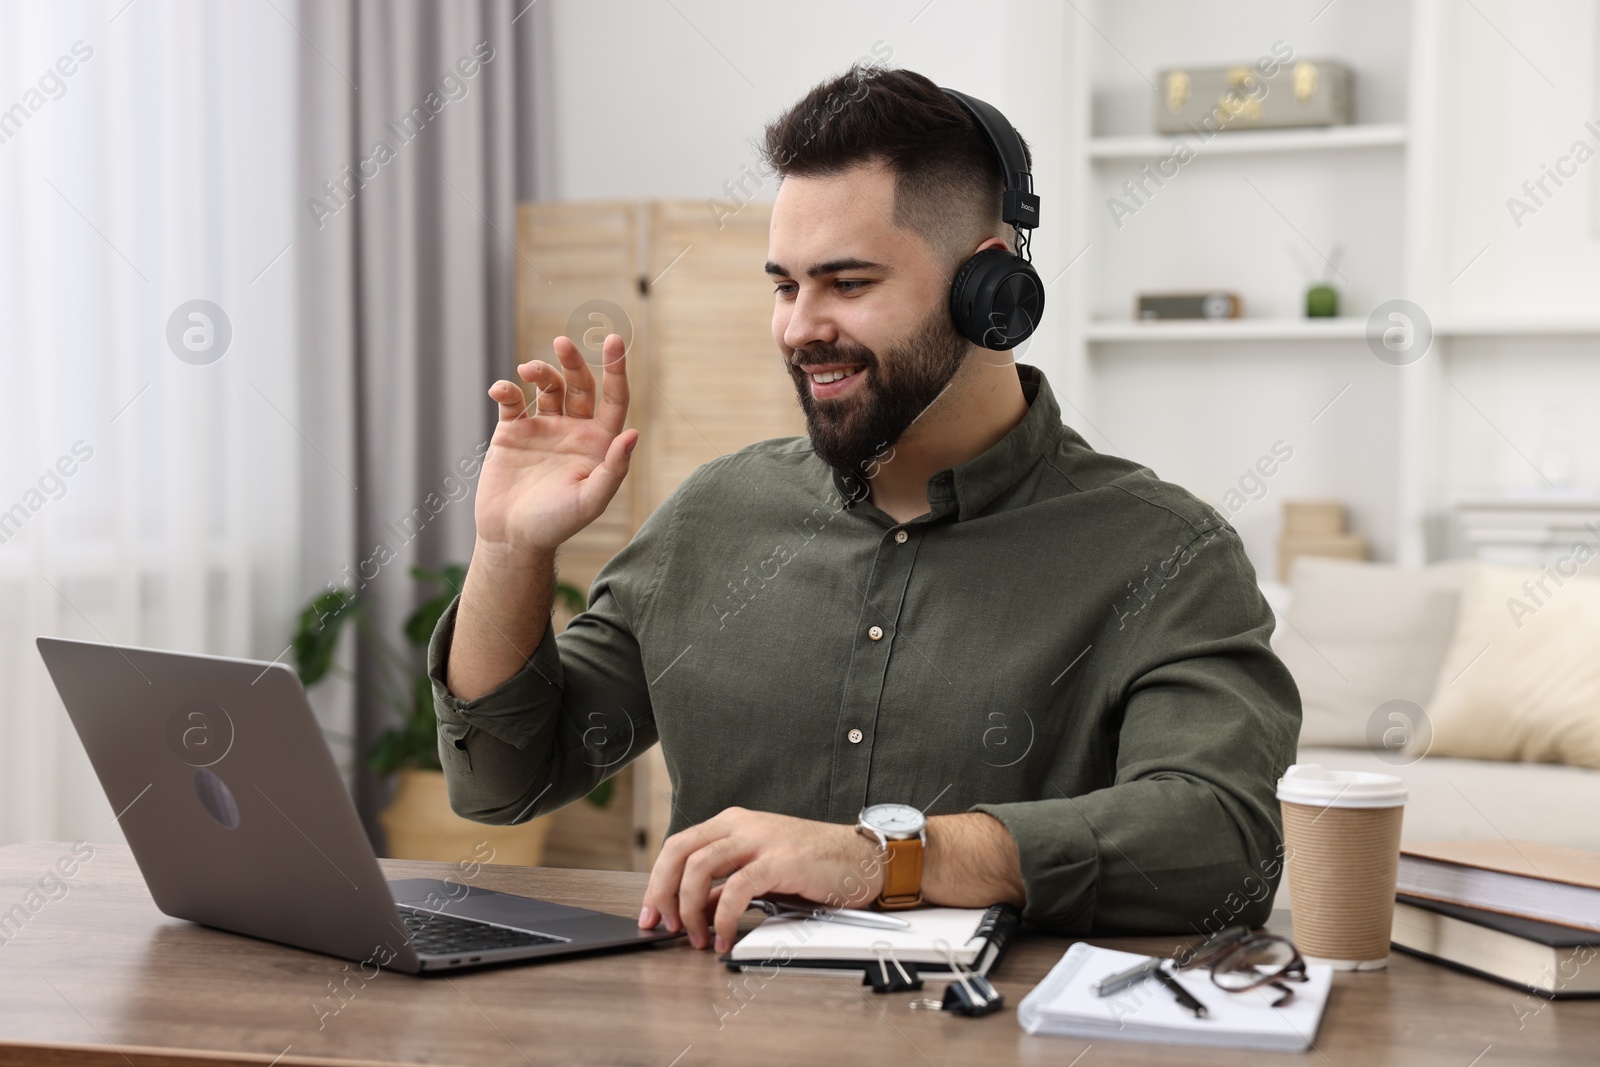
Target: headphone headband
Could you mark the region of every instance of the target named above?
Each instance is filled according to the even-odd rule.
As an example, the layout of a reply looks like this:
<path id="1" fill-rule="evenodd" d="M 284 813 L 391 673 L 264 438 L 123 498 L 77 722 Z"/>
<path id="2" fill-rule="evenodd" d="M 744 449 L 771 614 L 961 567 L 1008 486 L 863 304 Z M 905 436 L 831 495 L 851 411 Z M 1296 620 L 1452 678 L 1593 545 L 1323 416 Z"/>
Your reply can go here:
<path id="1" fill-rule="evenodd" d="M 975 119 L 999 158 L 1005 187 L 1001 221 L 1022 228 L 1031 229 L 1039 224 L 1039 197 L 1032 192 L 1031 174 L 1020 139 L 1014 128 L 998 109 L 983 101 L 952 89 L 941 87 L 942 91 L 950 95 Z"/>

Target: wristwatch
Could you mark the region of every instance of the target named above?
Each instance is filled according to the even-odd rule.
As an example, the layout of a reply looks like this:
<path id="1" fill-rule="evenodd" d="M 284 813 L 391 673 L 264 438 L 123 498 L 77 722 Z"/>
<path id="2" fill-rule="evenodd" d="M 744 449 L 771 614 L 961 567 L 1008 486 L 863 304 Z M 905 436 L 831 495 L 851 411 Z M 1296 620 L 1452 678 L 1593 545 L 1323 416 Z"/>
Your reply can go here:
<path id="1" fill-rule="evenodd" d="M 884 882 L 877 902 L 880 908 L 891 910 L 915 907 L 921 903 L 922 866 L 926 840 L 926 820 L 920 809 L 904 804 L 889 803 L 869 806 L 858 814 L 857 831 L 877 842 L 884 857 Z"/>

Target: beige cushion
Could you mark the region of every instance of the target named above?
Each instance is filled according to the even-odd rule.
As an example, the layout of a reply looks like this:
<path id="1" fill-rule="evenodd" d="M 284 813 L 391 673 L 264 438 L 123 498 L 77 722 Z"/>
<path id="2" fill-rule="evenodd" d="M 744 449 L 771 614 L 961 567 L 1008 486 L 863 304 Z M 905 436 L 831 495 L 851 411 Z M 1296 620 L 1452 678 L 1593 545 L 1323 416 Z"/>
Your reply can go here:
<path id="1" fill-rule="evenodd" d="M 1333 748 L 1301 748 L 1297 762 L 1315 762 L 1332 769 L 1393 774 L 1404 780 L 1408 793 L 1401 833 L 1402 842 L 1526 839 L 1600 852 L 1600 819 L 1567 817 L 1567 813 L 1600 811 L 1600 772 L 1576 767 L 1444 758 L 1431 755 L 1414 763 L 1370 751 Z"/>
<path id="2" fill-rule="evenodd" d="M 1273 635 L 1273 646 L 1293 674 L 1302 696 L 1303 716 L 1300 744 L 1361 748 L 1369 745 L 1369 722 L 1379 707 L 1392 700 L 1407 700 L 1420 707 L 1427 704 L 1453 633 L 1457 588 L 1463 573 L 1460 562 L 1417 569 L 1389 565 L 1301 556 L 1291 567 L 1291 605 Z"/>
<path id="3" fill-rule="evenodd" d="M 1585 577 L 1565 578 L 1559 586 L 1553 572 L 1473 563 L 1463 588 L 1456 630 L 1427 711 L 1433 734 L 1430 755 L 1561 763 L 1600 769 L 1600 581 Z"/>

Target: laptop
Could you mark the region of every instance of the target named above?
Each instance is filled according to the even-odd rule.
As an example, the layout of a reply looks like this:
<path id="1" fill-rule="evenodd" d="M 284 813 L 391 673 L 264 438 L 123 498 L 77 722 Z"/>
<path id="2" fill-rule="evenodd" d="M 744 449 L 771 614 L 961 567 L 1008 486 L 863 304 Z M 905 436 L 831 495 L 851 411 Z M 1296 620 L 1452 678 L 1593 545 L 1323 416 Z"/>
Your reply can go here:
<path id="1" fill-rule="evenodd" d="M 167 915 L 352 961 L 417 974 L 652 945 L 682 935 L 639 929 L 635 920 L 476 887 L 464 873 L 448 879 L 418 878 L 386 880 L 294 670 L 279 664 L 41 637 L 38 647 L 157 905 Z"/>

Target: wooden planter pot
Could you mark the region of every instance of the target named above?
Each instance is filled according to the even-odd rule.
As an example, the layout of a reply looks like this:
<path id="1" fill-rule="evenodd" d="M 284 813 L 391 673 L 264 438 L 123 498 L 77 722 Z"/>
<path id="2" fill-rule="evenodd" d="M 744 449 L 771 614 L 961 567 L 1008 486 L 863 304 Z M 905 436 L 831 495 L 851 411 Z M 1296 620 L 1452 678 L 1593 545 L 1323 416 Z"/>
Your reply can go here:
<path id="1" fill-rule="evenodd" d="M 379 815 L 387 837 L 389 857 L 457 863 L 466 860 L 487 863 L 532 866 L 541 865 L 552 816 L 542 816 L 521 824 L 509 826 L 488 825 L 459 817 L 450 807 L 444 775 L 441 771 L 407 768 L 397 773 L 397 789 L 391 802 Z M 485 842 L 494 851 L 490 857 L 480 845 Z"/>

